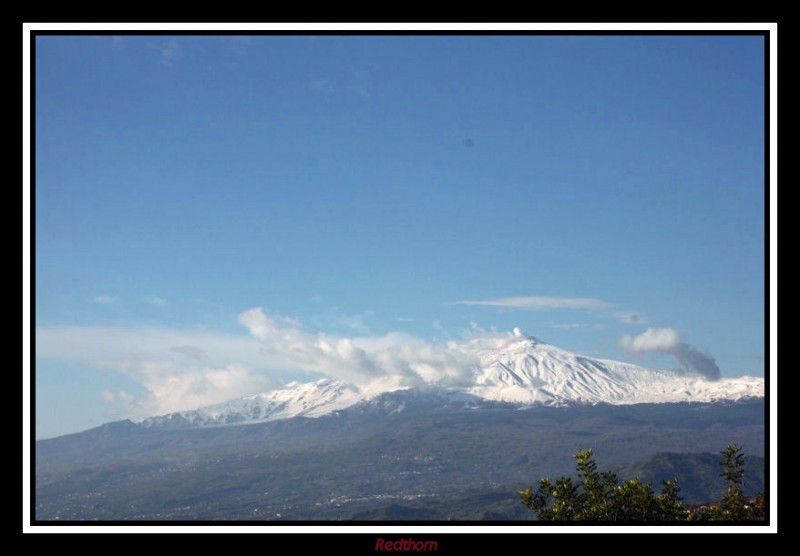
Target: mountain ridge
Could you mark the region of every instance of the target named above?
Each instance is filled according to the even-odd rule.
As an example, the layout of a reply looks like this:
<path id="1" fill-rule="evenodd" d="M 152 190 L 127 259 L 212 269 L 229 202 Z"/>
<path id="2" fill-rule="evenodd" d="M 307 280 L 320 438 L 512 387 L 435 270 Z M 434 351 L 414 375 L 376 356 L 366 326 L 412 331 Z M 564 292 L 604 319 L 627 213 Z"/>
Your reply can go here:
<path id="1" fill-rule="evenodd" d="M 466 492 L 485 493 L 508 509 L 520 507 L 518 493 L 540 477 L 570 473 L 574 468 L 573 454 L 580 449 L 595 448 L 599 462 L 611 469 L 621 469 L 662 452 L 716 452 L 733 442 L 743 447 L 746 455 L 764 455 L 764 399 L 714 404 L 700 403 L 550 406 L 536 405 L 522 411 L 512 404 L 489 402 L 478 408 L 465 407 L 445 389 L 421 390 L 413 389 L 379 395 L 375 399 L 316 418 L 299 417 L 240 426 L 185 428 L 147 428 L 124 421 L 75 434 L 36 442 L 36 519 L 68 520 L 139 519 L 353 519 L 359 512 L 376 510 L 393 503 L 436 510 L 430 519 L 485 519 Z M 712 455 L 711 478 L 719 467 L 718 458 Z M 525 518 L 524 513 L 515 513 L 509 519 Z"/>
<path id="2" fill-rule="evenodd" d="M 138 423 L 147 428 L 192 428 L 251 424 L 298 417 L 315 418 L 369 402 L 387 393 L 406 391 L 424 395 L 437 394 L 467 407 L 495 403 L 512 404 L 521 408 L 539 405 L 552 406 L 692 402 L 707 403 L 740 401 L 764 396 L 764 379 L 749 376 L 711 381 L 694 374 L 645 368 L 632 364 L 574 354 L 515 331 L 513 335 L 498 338 L 490 347 L 477 346 L 469 351 L 479 363 L 471 384 L 448 388 L 434 383 L 408 385 L 399 377 L 387 376 L 360 387 L 334 378 L 325 378 L 312 382 L 293 382 L 280 389 L 242 397 L 201 408 L 145 418 Z M 395 410 L 404 410 L 401 402 Z"/>

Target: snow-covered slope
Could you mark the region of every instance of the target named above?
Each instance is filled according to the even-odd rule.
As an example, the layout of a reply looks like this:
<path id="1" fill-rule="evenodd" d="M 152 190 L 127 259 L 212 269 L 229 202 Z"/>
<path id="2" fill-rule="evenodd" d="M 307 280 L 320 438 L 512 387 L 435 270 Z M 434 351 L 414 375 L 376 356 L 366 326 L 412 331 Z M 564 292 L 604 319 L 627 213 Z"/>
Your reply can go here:
<path id="1" fill-rule="evenodd" d="M 521 334 L 500 339 L 491 345 L 466 345 L 461 348 L 477 358 L 481 366 L 473 385 L 453 392 L 472 400 L 481 399 L 522 405 L 543 405 L 556 406 L 605 403 L 616 404 L 735 401 L 764 396 L 764 378 L 746 377 L 709 381 L 697 375 L 650 369 L 615 361 L 595 359 L 574 354 Z M 328 378 L 309 383 L 292 382 L 282 389 L 237 399 L 198 409 L 149 418 L 142 421 L 143 426 L 177 428 L 230 425 L 271 421 L 299 416 L 318 417 L 374 399 L 385 393 L 405 389 L 398 377 L 386 377 L 363 389 L 335 379 Z"/>
<path id="2" fill-rule="evenodd" d="M 316 417 L 350 406 L 362 400 L 365 394 L 359 389 L 336 379 L 322 379 L 315 382 L 307 383 L 291 382 L 283 389 L 235 399 L 194 410 L 174 413 L 145 419 L 141 424 L 148 427 L 194 427 L 254 423 L 288 418 L 297 416 Z"/>
<path id="3" fill-rule="evenodd" d="M 709 381 L 697 375 L 649 369 L 621 362 L 589 358 L 571 353 L 530 337 L 520 336 L 511 341 L 476 353 L 481 362 L 482 370 L 470 392 L 482 398 L 515 403 L 557 405 L 606 403 L 617 404 L 687 402 L 711 402 L 764 396 L 764 378 L 746 377 Z"/>

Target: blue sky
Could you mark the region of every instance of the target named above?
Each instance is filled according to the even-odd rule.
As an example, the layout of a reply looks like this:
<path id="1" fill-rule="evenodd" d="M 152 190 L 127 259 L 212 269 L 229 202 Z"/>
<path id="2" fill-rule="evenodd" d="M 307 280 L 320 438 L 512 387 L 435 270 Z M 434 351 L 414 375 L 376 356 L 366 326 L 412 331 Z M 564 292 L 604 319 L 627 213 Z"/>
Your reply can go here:
<path id="1" fill-rule="evenodd" d="M 673 330 L 681 340 L 715 359 L 723 377 L 764 374 L 764 188 L 763 39 L 759 37 L 547 37 L 127 36 L 37 37 L 36 50 L 36 214 L 37 438 L 72 432 L 115 419 L 194 406 L 321 375 L 317 364 L 288 366 L 260 343 L 257 326 L 265 325 L 289 341 L 331 337 L 378 344 L 400 339 L 420 345 L 440 345 L 486 331 L 519 329 L 546 342 L 587 355 L 667 368 L 677 363 L 665 350 L 631 352 L 621 338 L 642 336 L 648 328 Z"/>

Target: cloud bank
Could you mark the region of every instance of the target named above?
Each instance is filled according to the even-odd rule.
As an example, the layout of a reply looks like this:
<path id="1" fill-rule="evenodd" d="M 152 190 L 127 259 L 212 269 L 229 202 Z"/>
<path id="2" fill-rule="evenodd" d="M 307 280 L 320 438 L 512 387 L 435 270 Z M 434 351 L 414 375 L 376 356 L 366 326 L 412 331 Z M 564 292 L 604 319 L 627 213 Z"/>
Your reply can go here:
<path id="1" fill-rule="evenodd" d="M 718 380 L 720 376 L 720 370 L 716 363 L 714 358 L 697 350 L 693 346 L 681 341 L 679 333 L 671 328 L 649 328 L 643 333 L 634 337 L 627 335 L 622 336 L 619 343 L 621 348 L 631 353 L 639 354 L 647 352 L 653 352 L 671 355 L 675 357 L 684 370 L 702 375 L 709 380 Z"/>
<path id="2" fill-rule="evenodd" d="M 36 359 L 66 361 L 76 365 L 122 374 L 132 379 L 143 388 L 144 394 L 110 390 L 99 381 L 97 396 L 106 401 L 116 417 L 136 418 L 195 408 L 280 387 L 287 378 L 298 379 L 300 374 L 326 375 L 363 387 L 386 380 L 401 387 L 430 386 L 470 386 L 481 367 L 475 351 L 500 347 L 522 335 L 521 331 L 501 333 L 474 328 L 463 341 L 425 341 L 403 333 L 394 332 L 381 336 L 337 336 L 307 331 L 297 319 L 267 315 L 261 307 L 241 312 L 237 319 L 250 334 L 226 334 L 199 329 L 182 330 L 142 327 L 39 327 L 36 332 Z"/>
<path id="3" fill-rule="evenodd" d="M 223 367 L 197 366 L 186 366 L 167 361 L 109 361 L 101 363 L 102 368 L 119 372 L 134 379 L 146 389 L 147 397 L 138 399 L 123 390 L 110 397 L 106 391 L 101 394 L 107 402 L 119 402 L 130 416 L 142 417 L 157 414 L 193 409 L 254 393 L 266 391 L 277 387 L 277 383 L 267 376 L 242 365 L 231 364 Z"/>
<path id="4" fill-rule="evenodd" d="M 142 387 L 144 394 L 121 391 L 100 393 L 101 398 L 109 404 L 108 410 L 116 418 L 136 418 L 195 408 L 279 387 L 281 382 L 275 378 L 279 367 L 274 367 L 259 353 L 260 342 L 244 334 L 226 334 L 201 330 L 177 330 L 147 327 L 41 327 L 36 330 L 36 360 L 55 360 L 68 362 L 72 365 L 122 374 L 132 379 Z M 98 383 L 99 390 L 103 385 L 102 378 Z"/>
<path id="5" fill-rule="evenodd" d="M 478 358 L 461 350 L 456 343 L 443 344 L 426 342 L 404 334 L 394 333 L 379 337 L 363 337 L 359 338 L 335 337 L 320 333 L 314 334 L 304 331 L 296 321 L 269 317 L 266 313 L 259 307 L 240 313 L 238 321 L 249 330 L 250 334 L 262 342 L 261 351 L 265 357 L 305 371 L 327 374 L 358 385 L 363 385 L 380 378 L 391 376 L 399 378 L 402 385 L 413 386 L 432 384 L 447 386 L 458 386 L 470 384 L 480 367 Z"/>
<path id="6" fill-rule="evenodd" d="M 456 304 L 467 305 L 495 306 L 500 307 L 534 310 L 557 309 L 601 309 L 611 307 L 611 304 L 595 298 L 583 298 L 536 296 L 522 296 L 520 297 L 511 297 L 486 300 L 467 300 L 455 302 Z"/>
<path id="7" fill-rule="evenodd" d="M 475 325 L 458 341 L 426 341 L 404 333 L 394 332 L 379 336 L 338 336 L 306 330 L 298 319 L 267 314 L 257 306 L 238 314 L 238 321 L 250 334 L 226 334 L 199 329 L 184 330 L 138 327 L 43 327 L 36 330 L 36 359 L 54 359 L 125 375 L 140 385 L 145 393 L 103 390 L 100 382 L 97 393 L 121 417 L 135 418 L 195 408 L 280 387 L 288 379 L 313 379 L 313 375 L 327 375 L 364 388 L 387 381 L 400 387 L 439 386 L 455 387 L 472 385 L 481 368 L 477 353 L 487 349 L 499 349 L 525 335 L 518 327 L 511 332 L 486 331 Z M 651 329 L 636 337 L 623 336 L 619 344 L 631 353 L 659 352 L 675 356 L 683 367 L 713 380 L 719 378 L 719 370 L 713 359 L 681 341 L 679 334 L 671 328 Z"/>

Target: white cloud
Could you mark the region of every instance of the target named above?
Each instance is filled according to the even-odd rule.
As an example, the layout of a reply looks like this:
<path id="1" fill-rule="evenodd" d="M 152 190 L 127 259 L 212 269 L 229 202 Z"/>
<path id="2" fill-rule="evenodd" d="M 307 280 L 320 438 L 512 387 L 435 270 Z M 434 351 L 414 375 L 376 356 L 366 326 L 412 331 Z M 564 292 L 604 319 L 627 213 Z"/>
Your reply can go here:
<path id="1" fill-rule="evenodd" d="M 138 327 L 41 327 L 36 330 L 36 359 L 58 359 L 122 374 L 131 378 L 143 387 L 145 394 L 140 396 L 106 391 L 100 395 L 116 408 L 115 416 L 132 418 L 198 407 L 245 395 L 266 391 L 280 386 L 275 373 L 310 373 L 327 375 L 362 386 L 390 377 L 397 383 L 409 386 L 426 385 L 458 386 L 472 384 L 480 366 L 475 350 L 502 346 L 522 335 L 521 331 L 501 333 L 474 328 L 466 339 L 459 342 L 425 341 L 404 333 L 395 332 L 379 336 L 341 337 L 306 331 L 297 319 L 268 316 L 260 307 L 241 312 L 238 320 L 251 334 L 225 334 L 196 329 L 190 330 Z"/>
<path id="2" fill-rule="evenodd" d="M 167 304 L 167 300 L 163 298 L 156 296 L 151 296 L 144 298 L 144 302 L 148 304 L 159 306 L 161 306 Z"/>
<path id="3" fill-rule="evenodd" d="M 92 298 L 92 303 L 103 304 L 113 304 L 118 300 L 115 297 L 106 295 L 100 295 Z"/>
<path id="4" fill-rule="evenodd" d="M 716 380 L 720 378 L 720 369 L 716 364 L 715 359 L 708 354 L 700 352 L 692 346 L 682 341 L 678 332 L 671 328 L 648 328 L 645 332 L 637 336 L 623 335 L 619 343 L 621 348 L 632 353 L 638 353 L 653 352 L 671 355 L 675 357 L 685 371 L 699 374 L 710 380 Z"/>
<path id="5" fill-rule="evenodd" d="M 494 306 L 521 309 L 537 310 L 556 309 L 601 309 L 610 307 L 612 305 L 599 299 L 590 298 L 554 297 L 544 296 L 523 296 L 519 297 L 511 297 L 486 300 L 468 300 L 455 302 L 458 304 L 469 305 Z"/>
<path id="6" fill-rule="evenodd" d="M 243 334 L 227 334 L 196 329 L 179 330 L 157 327 L 125 327 L 52 326 L 36 328 L 36 359 L 57 359 L 80 362 L 127 360 L 166 360 L 178 363 L 185 362 L 185 353 L 171 348 L 190 346 L 203 351 L 207 358 L 207 364 L 219 366 L 235 363 L 256 367 L 268 368 L 268 363 L 259 354 L 260 342 Z"/>
<path id="7" fill-rule="evenodd" d="M 130 327 L 41 327 L 36 329 L 36 357 L 40 360 L 61 360 L 123 374 L 133 379 L 144 387 L 147 395 L 135 399 L 131 394 L 106 392 L 100 394 L 106 401 L 120 405 L 114 415 L 119 418 L 127 417 L 132 418 L 198 407 L 236 397 L 262 392 L 280 386 L 279 381 L 274 378 L 275 371 L 286 371 L 285 365 L 273 366 L 260 353 L 261 345 L 259 341 L 244 334 L 226 334 L 197 330 L 174 330 L 162 328 Z"/>
<path id="8" fill-rule="evenodd" d="M 398 377 L 408 385 L 427 383 L 454 385 L 469 383 L 480 366 L 476 357 L 450 345 L 425 342 L 404 334 L 394 333 L 379 337 L 361 338 L 334 337 L 323 334 L 313 334 L 291 325 L 287 326 L 268 316 L 259 307 L 243 312 L 239 317 L 239 322 L 248 328 L 251 334 L 263 343 L 262 353 L 273 362 L 281 361 L 288 365 L 308 371 L 327 374 L 355 384 L 363 385 L 381 377 L 389 375 Z"/>
<path id="9" fill-rule="evenodd" d="M 274 388 L 278 385 L 266 376 L 241 365 L 229 365 L 222 367 L 183 366 L 163 361 L 116 361 L 100 363 L 103 368 L 119 372 L 136 380 L 147 390 L 148 395 L 142 399 L 136 399 L 131 395 L 121 391 L 114 396 L 113 400 L 119 400 L 128 410 L 129 417 L 141 417 L 197 408 L 250 394 L 261 392 Z"/>
<path id="10" fill-rule="evenodd" d="M 115 393 L 106 390 L 101 393 L 101 397 L 108 405 L 110 410 L 108 414 L 111 418 L 117 419 L 141 417 L 142 403 L 137 401 L 135 397 L 124 390 L 120 390 Z"/>
<path id="11" fill-rule="evenodd" d="M 680 336 L 673 328 L 648 328 L 645 332 L 635 337 L 628 335 L 623 335 L 620 341 L 620 346 L 627 351 L 634 352 L 656 351 L 657 352 L 669 353 L 677 347 L 680 343 Z"/>
<path id="12" fill-rule="evenodd" d="M 135 407 L 136 403 L 135 397 L 128 393 L 123 390 L 119 390 L 116 395 L 116 399 L 120 400 L 125 407 L 130 408 Z"/>

